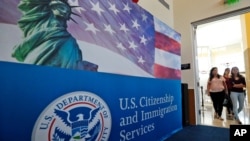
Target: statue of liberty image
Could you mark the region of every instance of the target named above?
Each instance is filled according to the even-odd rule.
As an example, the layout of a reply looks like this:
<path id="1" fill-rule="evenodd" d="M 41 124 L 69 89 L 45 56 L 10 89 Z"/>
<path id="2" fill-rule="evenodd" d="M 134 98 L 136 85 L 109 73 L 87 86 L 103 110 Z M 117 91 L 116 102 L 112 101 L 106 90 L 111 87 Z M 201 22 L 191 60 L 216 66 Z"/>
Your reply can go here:
<path id="1" fill-rule="evenodd" d="M 16 58 L 18 61 L 30 64 L 42 65 L 47 66 L 53 66 L 62 68 L 77 69 L 97 71 L 97 65 L 82 60 L 82 53 L 76 41 L 72 36 L 67 30 L 67 21 L 71 20 L 75 21 L 70 17 L 73 13 L 71 8 L 75 6 L 70 6 L 66 0 L 21 0 L 18 6 L 19 10 L 22 12 L 22 16 L 18 22 L 18 24 L 23 33 L 23 41 L 19 44 L 14 47 L 14 51 L 12 57 Z"/>

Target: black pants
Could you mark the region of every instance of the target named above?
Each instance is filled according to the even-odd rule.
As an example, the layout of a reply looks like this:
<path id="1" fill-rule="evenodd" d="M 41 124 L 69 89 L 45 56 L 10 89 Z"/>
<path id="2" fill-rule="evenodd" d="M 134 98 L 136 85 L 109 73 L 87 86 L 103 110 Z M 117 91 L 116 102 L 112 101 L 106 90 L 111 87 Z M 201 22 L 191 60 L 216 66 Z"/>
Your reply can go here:
<path id="1" fill-rule="evenodd" d="M 230 91 L 227 97 L 228 97 L 228 102 L 226 106 L 227 110 L 228 115 L 229 114 L 232 114 L 233 108 L 232 101 L 230 97 Z"/>
<path id="2" fill-rule="evenodd" d="M 225 95 L 225 92 L 223 91 L 219 92 L 210 92 L 211 99 L 212 99 L 213 105 L 215 112 L 219 115 L 217 116 L 221 117 L 223 108 L 223 103 Z"/>

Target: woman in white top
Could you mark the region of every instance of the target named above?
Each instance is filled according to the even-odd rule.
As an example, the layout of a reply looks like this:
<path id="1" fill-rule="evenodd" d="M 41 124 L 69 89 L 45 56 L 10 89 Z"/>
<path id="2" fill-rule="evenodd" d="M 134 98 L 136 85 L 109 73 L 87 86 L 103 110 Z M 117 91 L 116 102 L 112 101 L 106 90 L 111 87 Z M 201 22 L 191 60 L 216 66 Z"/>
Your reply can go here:
<path id="1" fill-rule="evenodd" d="M 223 118 L 221 118 L 223 107 L 223 103 L 225 96 L 225 92 L 226 94 L 228 93 L 227 88 L 224 77 L 218 74 L 218 70 L 217 67 L 213 67 L 210 71 L 209 78 L 207 85 L 207 87 L 208 95 L 211 96 L 212 102 L 213 102 L 213 106 L 215 111 L 215 113 L 214 117 L 218 119 L 223 120 Z"/>

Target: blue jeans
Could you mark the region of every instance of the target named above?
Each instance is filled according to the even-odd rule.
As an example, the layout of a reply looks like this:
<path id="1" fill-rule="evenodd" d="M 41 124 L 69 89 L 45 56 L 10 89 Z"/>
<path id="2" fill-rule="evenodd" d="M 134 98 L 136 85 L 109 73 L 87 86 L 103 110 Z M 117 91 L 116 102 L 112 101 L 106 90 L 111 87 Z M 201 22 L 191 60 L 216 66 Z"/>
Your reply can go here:
<path id="1" fill-rule="evenodd" d="M 232 90 L 230 95 L 232 102 L 233 106 L 233 110 L 234 116 L 236 120 L 240 120 L 239 119 L 238 113 L 241 112 L 244 106 L 244 101 L 245 97 L 243 92 L 232 92 Z"/>

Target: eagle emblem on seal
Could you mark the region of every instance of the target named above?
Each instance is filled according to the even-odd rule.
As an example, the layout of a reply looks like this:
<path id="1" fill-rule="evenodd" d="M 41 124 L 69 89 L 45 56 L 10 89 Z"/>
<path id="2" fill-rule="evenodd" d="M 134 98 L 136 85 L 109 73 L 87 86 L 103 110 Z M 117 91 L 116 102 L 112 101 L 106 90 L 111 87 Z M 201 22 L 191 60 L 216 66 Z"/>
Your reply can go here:
<path id="1" fill-rule="evenodd" d="M 91 109 L 86 107 L 78 107 L 68 111 L 64 111 L 56 109 L 54 111 L 55 115 L 57 116 L 61 126 L 57 126 L 54 130 L 54 132 L 52 140 L 55 141 L 91 141 L 96 140 L 97 136 L 101 129 L 101 123 L 99 118 L 98 117 L 99 110 L 100 108 Z"/>

